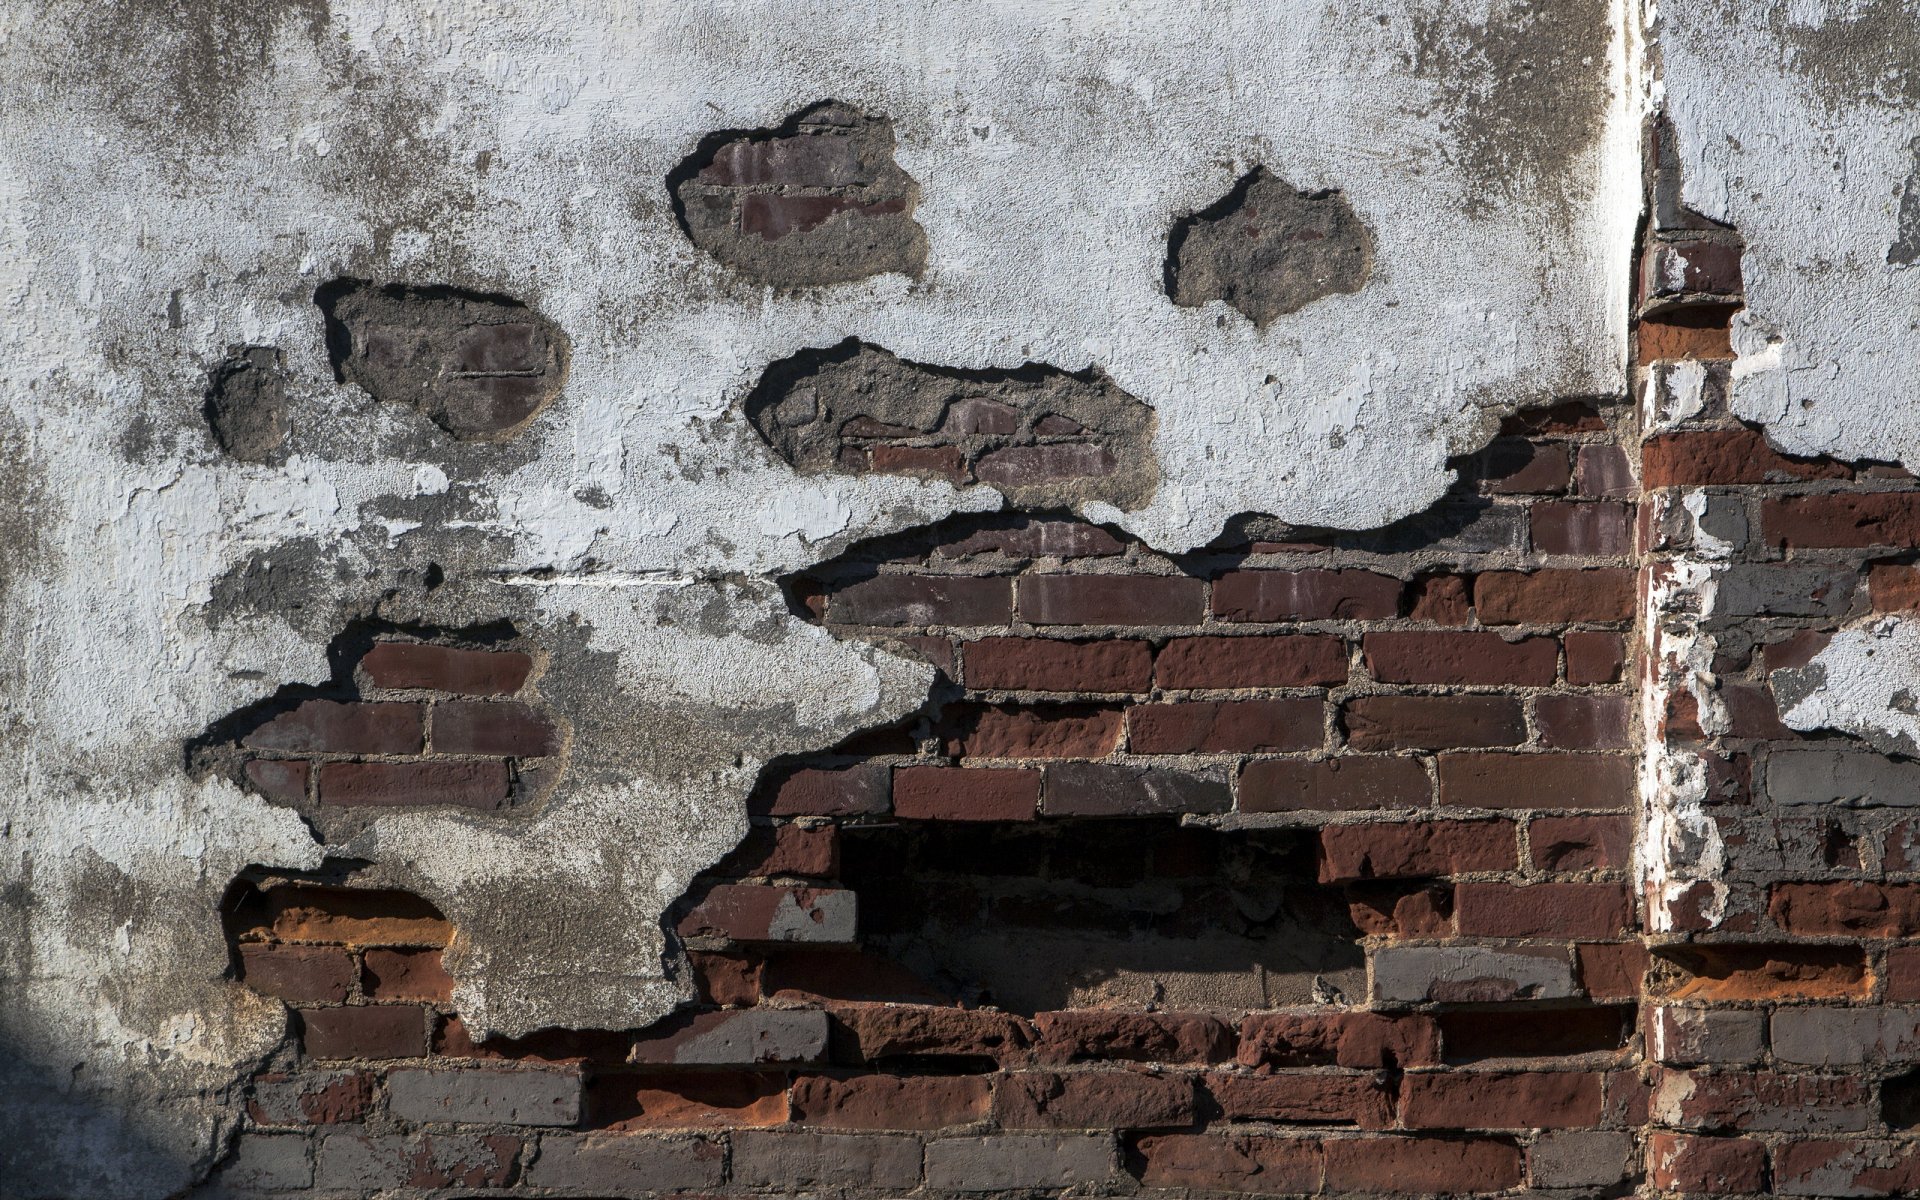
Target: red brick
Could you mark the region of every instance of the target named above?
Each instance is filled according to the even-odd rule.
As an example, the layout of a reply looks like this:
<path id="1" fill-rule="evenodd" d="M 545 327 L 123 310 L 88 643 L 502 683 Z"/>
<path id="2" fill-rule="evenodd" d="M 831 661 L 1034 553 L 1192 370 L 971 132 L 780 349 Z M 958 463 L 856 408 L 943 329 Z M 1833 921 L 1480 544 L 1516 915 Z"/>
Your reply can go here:
<path id="1" fill-rule="evenodd" d="M 763 964 L 758 958 L 747 955 L 694 951 L 688 953 L 699 1001 L 704 1004 L 728 1007 L 753 1005 L 760 999 Z"/>
<path id="2" fill-rule="evenodd" d="M 1520 439 L 1502 438 L 1493 442 L 1481 456 L 1477 465 L 1482 477 L 1481 491 L 1497 495 L 1565 492 L 1570 477 L 1567 447 L 1563 445 L 1534 443 Z"/>
<path id="3" fill-rule="evenodd" d="M 1035 1014 L 1033 1021 L 1037 1036 L 1035 1050 L 1038 1060 L 1052 1065 L 1083 1061 L 1136 1061 L 1193 1064 L 1223 1061 L 1232 1056 L 1233 1035 L 1225 1025 L 1211 1016 L 1171 1013 L 1140 1013 L 1082 1009 Z"/>
<path id="4" fill-rule="evenodd" d="M 1873 563 L 1869 571 L 1869 589 L 1874 610 L 1880 612 L 1908 612 L 1920 610 L 1920 565 L 1909 563 Z M 1775 664 L 1770 654 L 1768 661 L 1769 668 L 1776 669 L 1780 665 L 1804 665 L 1804 661 L 1797 664 Z"/>
<path id="5" fill-rule="evenodd" d="M 770 243 L 791 234 L 809 231 L 842 214 L 850 214 L 849 219 L 858 219 L 901 211 L 901 201 L 879 201 L 868 203 L 849 196 L 753 192 L 745 195 L 740 202 L 740 229 L 743 234 L 757 235 Z"/>
<path id="6" fill-rule="evenodd" d="M 1587 432 L 1605 432 L 1607 425 L 1595 405 L 1587 401 L 1565 401 L 1550 407 L 1530 409 L 1511 414 L 1502 421 L 1500 433 L 1511 435 L 1544 435 L 1548 436 Z"/>
<path id="7" fill-rule="evenodd" d="M 1577 945 L 1576 956 L 1579 980 L 1582 988 L 1590 998 L 1599 1001 L 1637 1001 L 1642 997 L 1649 957 L 1644 946 L 1636 942 Z"/>
<path id="8" fill-rule="evenodd" d="M 1889 1001 L 1906 1002 L 1920 1000 L 1920 947 L 1892 947 L 1886 953 L 1886 997 Z"/>
<path id="9" fill-rule="evenodd" d="M 1360 751 L 1382 751 L 1519 745 L 1528 738 L 1519 700 L 1510 697 L 1469 695 L 1461 696 L 1377 695 L 1352 698 L 1341 709 L 1348 747 Z"/>
<path id="10" fill-rule="evenodd" d="M 1326 1159 L 1325 1191 L 1329 1193 L 1360 1192 L 1402 1195 L 1431 1193 L 1466 1194 L 1506 1191 L 1519 1185 L 1522 1175 L 1520 1151 L 1513 1144 L 1498 1140 L 1464 1140 L 1404 1137 L 1328 1139 L 1324 1144 Z"/>
<path id="11" fill-rule="evenodd" d="M 1337 825 L 1324 828 L 1320 836 L 1319 880 L 1324 883 L 1369 879 L 1434 877 L 1484 871 L 1512 871 L 1517 865 L 1516 825 L 1508 821 L 1423 821 L 1415 823 Z"/>
<path id="12" fill-rule="evenodd" d="M 923 475 L 946 479 L 957 484 L 966 477 L 966 464 L 961 450 L 954 446 L 938 446 L 920 447 L 889 445 L 877 445 L 872 448 L 870 461 L 874 472 Z"/>
<path id="13" fill-rule="evenodd" d="M 1518 754 L 1464 752 L 1439 756 L 1439 799 L 1440 805 L 1483 808 L 1624 808 L 1634 803 L 1634 761 L 1631 757 L 1573 753 Z"/>
<path id="14" fill-rule="evenodd" d="M 1634 831 L 1634 818 L 1627 816 L 1547 816 L 1534 819 L 1528 826 L 1531 863 L 1536 869 L 1546 871 L 1622 870 L 1628 866 Z"/>
<path id="15" fill-rule="evenodd" d="M 358 668 L 373 687 L 398 689 L 419 689 L 471 695 L 509 695 L 523 688 L 534 663 L 530 655 L 516 651 L 481 651 L 418 643 L 383 642 L 375 644 L 361 660 Z"/>
<path id="16" fill-rule="evenodd" d="M 1577 750 L 1608 750 L 1629 748 L 1630 698 L 1617 695 L 1561 695 L 1541 695 L 1535 701 L 1535 722 L 1542 746 L 1552 749 Z"/>
<path id="17" fill-rule="evenodd" d="M 1123 1070 L 1065 1072 L 1023 1072 L 1002 1076 L 995 1085 L 992 1107 L 994 1121 L 1004 1129 L 1158 1129 L 1188 1127 L 1196 1121 L 1195 1091 L 1190 1077 L 1176 1074 L 1152 1074 Z"/>
<path id="18" fill-rule="evenodd" d="M 432 906 L 418 896 L 398 890 L 282 885 L 269 888 L 256 899 L 261 930 L 282 941 L 341 943 L 356 945 L 410 945 L 445 946 L 453 936 L 451 926 Z"/>
<path id="19" fill-rule="evenodd" d="M 414 703 L 348 702 L 315 699 L 302 702 L 299 706 L 272 719 L 245 736 L 242 743 L 251 748 L 297 753 L 398 754 L 418 753 L 423 745 L 422 706 Z"/>
<path id="20" fill-rule="evenodd" d="M 881 575 L 840 588 L 829 597 L 829 619 L 837 623 L 882 626 L 975 626 L 1007 624 L 1012 614 L 1012 583 L 1005 577 L 902 575 Z"/>
<path id="21" fill-rule="evenodd" d="M 1634 616 L 1634 572 L 1628 568 L 1601 568 L 1585 570 L 1544 570 L 1529 572 L 1487 572 L 1475 577 L 1473 606 L 1483 624 L 1560 624 L 1627 621 Z"/>
<path id="22" fill-rule="evenodd" d="M 721 884 L 709 888 L 704 898 L 681 919 L 677 928 L 682 936 L 721 937 L 743 942 L 788 941 L 845 944 L 854 941 L 855 894 L 848 890 L 821 887 Z"/>
<path id="23" fill-rule="evenodd" d="M 1696 1131 L 1857 1132 L 1867 1128 L 1872 1119 L 1869 1109 L 1870 1082 L 1862 1076 L 1801 1075 L 1762 1071 L 1722 1073 L 1665 1069 L 1656 1085 L 1657 1122 Z"/>
<path id="24" fill-rule="evenodd" d="M 1432 801 L 1432 785 L 1421 763 L 1411 758 L 1344 755 L 1324 760 L 1260 760 L 1247 763 L 1239 782 L 1239 808 L 1245 812 L 1310 811 L 1340 811 L 1428 807 Z"/>
<path id="25" fill-rule="evenodd" d="M 1632 505 L 1611 501 L 1556 502 L 1536 502 L 1531 509 L 1533 548 L 1540 553 L 1591 556 L 1622 556 L 1632 551 Z"/>
<path id="26" fill-rule="evenodd" d="M 750 808 L 755 814 L 779 817 L 810 816 L 841 816 L 887 812 L 890 784 L 889 771 L 883 766 L 864 764 L 844 769 L 808 769 L 796 771 L 773 783 L 756 789 L 754 801 Z"/>
<path id="27" fill-rule="evenodd" d="M 988 1116 L 989 1090 L 986 1079 L 975 1076 L 899 1076 L 870 1074 L 841 1078 L 819 1075 L 801 1075 L 792 1086 L 792 1117 L 798 1123 L 829 1128 L 927 1130 L 971 1124 Z"/>
<path id="28" fill-rule="evenodd" d="M 1820 1140 L 1784 1143 L 1775 1151 L 1775 1194 L 1862 1197 L 1910 1197 L 1920 1193 L 1920 1148 L 1909 1141 L 1863 1140 Z"/>
<path id="29" fill-rule="evenodd" d="M 1651 438 L 1642 447 L 1642 474 L 1646 489 L 1674 486 L 1741 485 L 1798 480 L 1847 478 L 1852 474 L 1844 465 L 1827 460 L 1790 458 L 1773 449 L 1759 430 L 1741 429 L 1679 432 Z"/>
<path id="30" fill-rule="evenodd" d="M 1383 682 L 1468 685 L 1485 684 L 1547 685 L 1553 683 L 1557 670 L 1558 646 L 1552 638 L 1526 637 L 1510 642 L 1491 632 L 1411 632 L 1368 633 L 1362 640 L 1365 664 L 1375 679 Z"/>
<path id="31" fill-rule="evenodd" d="M 1275 636 L 1216 636 L 1175 638 L 1164 644 L 1156 658 L 1155 670 L 1158 686 L 1171 689 L 1213 689 L 1321 686 L 1344 683 L 1348 675 L 1347 646 L 1338 638 L 1316 635 L 1279 635 Z"/>
<path id="32" fill-rule="evenodd" d="M 1649 1180 L 1657 1189 L 1695 1194 L 1722 1195 L 1758 1194 L 1766 1191 L 1766 1149 L 1761 1143 L 1739 1138 L 1711 1138 L 1659 1131 L 1648 1134 L 1647 1157 Z"/>
<path id="33" fill-rule="evenodd" d="M 1663 991 L 1672 999 L 1707 1001 L 1788 1000 L 1865 997 L 1873 982 L 1866 970 L 1865 954 L 1858 947 L 1807 945 L 1697 944 L 1683 948 L 1664 948 L 1660 957 L 1683 973 L 1679 978 L 1664 981 Z"/>
<path id="34" fill-rule="evenodd" d="M 1412 598 L 1409 616 L 1412 620 L 1452 626 L 1464 625 L 1469 621 L 1472 605 L 1469 577 L 1449 574 L 1427 575 L 1415 580 L 1412 586 Z"/>
<path id="35" fill-rule="evenodd" d="M 353 986 L 355 968 L 351 954 L 343 948 L 334 947 L 245 944 L 239 947 L 242 981 L 254 990 L 287 1001 L 313 1003 L 338 1003 L 346 1000 Z"/>
<path id="36" fill-rule="evenodd" d="M 1121 554 L 1125 548 L 1123 543 L 1099 527 L 1072 521 L 1025 518 L 1017 524 L 1005 527 L 976 530 L 935 547 L 936 555 L 950 558 L 986 554 L 1000 554 L 1011 558 L 1028 559 L 1049 557 L 1065 559 Z"/>
<path id="37" fill-rule="evenodd" d="M 1360 569 L 1289 571 L 1253 570 L 1230 572 L 1213 581 L 1212 606 L 1215 616 L 1228 621 L 1267 622 L 1330 619 L 1373 620 L 1397 617 L 1402 586 L 1398 579 Z"/>
<path id="38" fill-rule="evenodd" d="M 1217 701 L 1137 705 L 1127 711 L 1128 748 L 1135 754 L 1238 753 L 1297 751 L 1318 748 L 1324 743 L 1324 704 L 1316 699 L 1292 698 L 1267 700 Z"/>
<path id="39" fill-rule="evenodd" d="M 1616 634 L 1591 631 L 1568 632 L 1563 638 L 1566 654 L 1566 677 L 1568 683 L 1578 685 L 1596 685 L 1617 682 L 1624 666 L 1625 656 L 1622 639 Z"/>
<path id="40" fill-rule="evenodd" d="M 893 804 L 895 815 L 907 819 L 932 820 L 973 820 L 992 821 L 1036 819 L 1038 812 L 1041 772 L 1029 769 L 975 769 L 930 766 L 895 768 L 893 775 Z"/>
<path id="41" fill-rule="evenodd" d="M 1353 1069 L 1392 1069 L 1439 1065 L 1441 1052 L 1438 1031 L 1432 1018 L 1424 1016 L 1393 1016 L 1370 1013 L 1304 1013 L 1250 1014 L 1242 1020 L 1237 1060 L 1245 1066 L 1292 1067 L 1336 1066 Z"/>
<path id="42" fill-rule="evenodd" d="M 432 750 L 437 753 L 537 757 L 555 754 L 560 748 L 560 735 L 549 720 L 533 707 L 513 701 L 451 701 L 434 704 L 431 719 Z"/>
<path id="43" fill-rule="evenodd" d="M 451 1000 L 454 981 L 444 968 L 441 950 L 405 950 L 369 949 L 363 956 L 363 984 L 366 995 L 373 1000 L 413 1000 L 446 1002 Z"/>
<path id="44" fill-rule="evenodd" d="M 268 1127 L 348 1124 L 363 1120 L 372 1104 L 374 1077 L 366 1072 L 329 1071 L 294 1074 L 276 1073 L 255 1077 L 247 1103 L 248 1116 L 254 1123 Z"/>
<path id="45" fill-rule="evenodd" d="M 1151 688 L 1152 652 L 1148 642 L 1124 639 L 1082 642 L 1051 639 L 1002 637 L 981 639 L 963 644 L 964 676 L 968 688 L 1069 692 L 1140 693 Z"/>
<path id="46" fill-rule="evenodd" d="M 1050 705 L 1029 707 L 952 705 L 943 713 L 942 724 L 950 729 L 943 739 L 945 754 L 956 757 L 999 759 L 1060 758 L 1105 758 L 1118 747 L 1123 721 L 1122 711 L 1116 708 L 1097 708 L 1081 705 Z"/>
<path id="47" fill-rule="evenodd" d="M 1577 938 L 1610 938 L 1625 932 L 1632 924 L 1632 899 L 1624 884 L 1545 883 L 1517 886 L 1503 883 L 1469 882 L 1459 884 L 1455 890 L 1456 918 L 1461 936 Z"/>
<path id="48" fill-rule="evenodd" d="M 1441 1073 L 1407 1075 L 1401 1083 L 1401 1118 L 1406 1127 L 1441 1129 L 1548 1129 L 1587 1128 L 1600 1124 L 1603 1104 L 1603 1076 L 1597 1073 L 1572 1071 L 1506 1072 L 1453 1071 Z"/>
<path id="49" fill-rule="evenodd" d="M 780 1125 L 789 1119 L 788 1078 L 784 1073 L 698 1070 L 660 1070 L 642 1074 L 596 1073 L 587 1086 L 585 1125 L 624 1132 L 643 1129 L 693 1128 L 724 1129 Z"/>
<path id="50" fill-rule="evenodd" d="M 1773 920 L 1787 933 L 1810 936 L 1905 937 L 1920 933 L 1920 884 L 1836 882 L 1775 884 L 1767 907 Z"/>
<path id="51" fill-rule="evenodd" d="M 306 802 L 311 764 L 303 760 L 275 760 L 249 759 L 245 764 L 245 777 L 260 793 L 268 798 L 282 803 L 298 805 Z"/>
<path id="52" fill-rule="evenodd" d="M 1605 499 L 1633 499 L 1639 489 L 1634 479 L 1630 462 L 1624 449 L 1616 445 L 1585 445 L 1578 448 L 1574 475 L 1577 489 L 1583 495 Z"/>
<path id="53" fill-rule="evenodd" d="M 765 996 L 782 1004 L 815 1004 L 829 1000 L 921 1003 L 955 1003 L 954 997 L 937 989 L 901 965 L 876 953 L 839 949 L 804 952 L 786 948 L 767 958 L 758 984 Z"/>
<path id="54" fill-rule="evenodd" d="M 755 826 L 721 865 L 717 873 L 740 877 L 804 876 L 831 877 L 838 873 L 839 859 L 838 826 L 812 826 L 784 823 L 777 826 Z"/>
<path id="55" fill-rule="evenodd" d="M 1920 492 L 1846 493 L 1769 499 L 1762 505 L 1762 525 L 1768 543 L 1782 547 L 1847 548 L 1876 546 L 1909 547 L 1920 545 Z"/>
<path id="56" fill-rule="evenodd" d="M 1297 1123 L 1351 1124 L 1366 1129 L 1385 1128 L 1393 1123 L 1394 1096 L 1376 1075 L 1342 1075 L 1298 1073 L 1256 1074 L 1217 1072 L 1203 1076 L 1203 1085 L 1222 1115 L 1229 1120 L 1264 1120 Z"/>
<path id="57" fill-rule="evenodd" d="M 1206 586 L 1202 580 L 1184 576 L 1082 575 L 1024 575 L 1019 582 L 1019 615 L 1034 625 L 1195 625 L 1204 619 Z"/>
<path id="58" fill-rule="evenodd" d="M 834 1052 L 836 1060 L 865 1065 L 899 1060 L 973 1058 L 1013 1064 L 1027 1060 L 1034 1033 L 1022 1018 L 994 1011 L 916 1004 L 856 1004 L 834 1006 L 831 1010 L 834 1023 Z"/>
<path id="59" fill-rule="evenodd" d="M 415 762 L 407 763 L 326 763 L 320 771 L 320 803 L 343 806 L 417 806 L 446 805 L 483 809 L 502 808 L 509 800 L 510 780 L 505 762 Z"/>
<path id="60" fill-rule="evenodd" d="M 1349 917 L 1364 936 L 1396 938 L 1449 938 L 1454 935 L 1453 910 L 1453 889 L 1449 886 L 1427 883 L 1412 884 L 1379 884 L 1350 886 L 1346 889 Z"/>
<path id="61" fill-rule="evenodd" d="M 458 1015 L 442 1018 L 433 1038 L 434 1054 L 446 1058 L 465 1058 L 549 1065 L 593 1065 L 598 1069 L 616 1069 L 626 1065 L 634 1042 L 631 1034 L 621 1031 L 552 1029 L 536 1030 L 522 1038 L 491 1037 L 476 1043 Z"/>
<path id="62" fill-rule="evenodd" d="M 1321 1149 L 1313 1139 L 1241 1135 L 1178 1134 L 1144 1137 L 1136 1145 L 1142 1161 L 1141 1183 L 1151 1188 L 1183 1188 L 1207 1191 L 1248 1192 L 1268 1195 L 1318 1192 L 1321 1175 Z"/>
<path id="63" fill-rule="evenodd" d="M 381 1005 L 309 1009 L 300 1010 L 303 1052 L 310 1057 L 326 1059 L 381 1059 L 425 1056 L 427 1049 L 427 1011 L 418 1005 Z"/>
<path id="64" fill-rule="evenodd" d="M 1667 309 L 1644 316 L 1635 327 L 1635 357 L 1642 363 L 1672 359 L 1730 360 L 1734 357 L 1730 340 L 1729 319 L 1734 306 L 1716 304 Z"/>

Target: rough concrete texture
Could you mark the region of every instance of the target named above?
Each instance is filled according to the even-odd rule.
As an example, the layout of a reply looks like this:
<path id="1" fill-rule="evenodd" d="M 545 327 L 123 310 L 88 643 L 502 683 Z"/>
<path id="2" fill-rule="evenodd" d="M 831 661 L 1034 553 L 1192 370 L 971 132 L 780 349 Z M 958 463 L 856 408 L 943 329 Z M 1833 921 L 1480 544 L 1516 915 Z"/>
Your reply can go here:
<path id="1" fill-rule="evenodd" d="M 281 1042 L 285 1013 L 229 981 L 216 908 L 241 871 L 333 871 L 427 896 L 461 932 L 446 961 L 474 1034 L 557 1025 L 641 1026 L 683 997 L 658 917 L 745 829 L 741 799 L 765 762 L 901 716 L 925 698 L 930 669 L 796 621 L 773 582 L 860 539 L 1000 503 L 993 491 L 893 475 L 797 474 L 732 413 L 772 362 L 850 338 L 954 370 L 1094 369 L 1153 410 L 1157 488 L 1082 506 L 1172 551 L 1206 542 L 1238 513 L 1358 530 L 1418 512 L 1445 489 L 1447 456 L 1480 444 L 1502 409 L 1622 387 L 1627 257 L 1635 215 L 1639 95 L 1624 5 L 1572 0 L 1537 7 L 1277 2 L 1194 23 L 1188 5 L 1159 0 L 1116 14 L 903 1 L 872 11 L 759 3 L 620 14 L 584 3 L 508 13 L 488 4 L 122 2 L 15 7 L 0 15 L 0 223 L 7 560 L 0 570 L 6 933 L 0 947 L 0 1173 L 27 1195 L 161 1196 L 183 1188 L 223 1152 L 235 1112 L 232 1083 Z M 566 777 L 531 818 L 398 811 L 329 846 L 291 810 L 183 766 L 183 749 L 231 712 L 333 677 L 332 639 L 368 620 L 432 632 L 504 625 L 545 656 L 542 695 L 573 731 Z M 687 240 L 668 181 L 715 130 L 771 128 L 826 96 L 888 120 L 928 243 L 918 280 L 894 270 L 803 298 L 775 296 Z M 1374 239 L 1370 281 L 1257 327 L 1168 302 L 1161 283 L 1168 231 L 1258 164 L 1310 194 L 1338 188 Z M 276 346 L 286 374 L 285 462 L 253 463 L 221 452 L 203 419 L 209 377 L 237 346 Z M 345 1189 L 408 1146 L 324 1137 L 310 1160 L 316 1185 Z M 1045 1184 L 1047 1162 L 979 1164 L 954 1143 L 936 1159 L 959 1186 Z M 505 1171 L 486 1139 L 446 1135 L 418 1154 Z M 503 331 L 470 370 L 448 321 Z M 1535 994 L 1556 995 L 1565 964 L 1540 964 Z M 354 334 L 359 319 L 406 335 L 385 344 Z M 486 356 L 510 346 L 540 350 L 503 367 Z"/>
<path id="2" fill-rule="evenodd" d="M 270 347 L 248 347 L 234 354 L 214 369 L 206 395 L 205 410 L 209 425 L 222 448 L 237 459 L 262 463 L 272 458 L 285 441 L 289 433 L 285 379 L 280 367 L 280 354 Z"/>
<path id="3" fill-rule="evenodd" d="M 1167 291 L 1176 304 L 1192 307 L 1223 299 L 1263 330 L 1277 318 L 1332 294 L 1358 292 L 1371 271 L 1372 237 L 1343 195 L 1336 191 L 1304 193 L 1260 166 L 1239 181 L 1222 200 L 1176 224 L 1168 244 Z"/>
<path id="4" fill-rule="evenodd" d="M 1766 424 L 1772 441 L 1787 452 L 1920 463 L 1920 419 L 1900 396 L 1920 359 L 1910 314 L 1920 303 L 1920 273 L 1914 269 L 1915 214 L 1920 212 L 1912 123 L 1913 104 L 1920 95 L 1920 26 L 1903 0 L 1865 0 L 1843 4 L 1801 4 L 1786 0 L 1730 5 L 1714 0 L 1678 0 L 1658 6 L 1652 41 L 1659 57 L 1662 101 L 1677 139 L 1685 205 L 1708 218 L 1736 227 L 1744 237 L 1745 308 L 1733 319 L 1733 404 L 1737 416 Z"/>

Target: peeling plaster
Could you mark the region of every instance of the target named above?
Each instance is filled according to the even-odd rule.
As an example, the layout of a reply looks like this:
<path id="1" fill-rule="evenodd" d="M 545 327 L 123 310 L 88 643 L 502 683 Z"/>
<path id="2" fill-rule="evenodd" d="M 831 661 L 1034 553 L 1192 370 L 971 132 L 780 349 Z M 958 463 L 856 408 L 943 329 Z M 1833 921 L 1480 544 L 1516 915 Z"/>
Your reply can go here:
<path id="1" fill-rule="evenodd" d="M 1782 722 L 1799 731 L 1836 730 L 1858 736 L 1883 753 L 1920 758 L 1920 622 L 1897 616 L 1878 616 L 1840 632 L 1804 667 L 1774 672 L 1770 679 L 1781 708 Z"/>

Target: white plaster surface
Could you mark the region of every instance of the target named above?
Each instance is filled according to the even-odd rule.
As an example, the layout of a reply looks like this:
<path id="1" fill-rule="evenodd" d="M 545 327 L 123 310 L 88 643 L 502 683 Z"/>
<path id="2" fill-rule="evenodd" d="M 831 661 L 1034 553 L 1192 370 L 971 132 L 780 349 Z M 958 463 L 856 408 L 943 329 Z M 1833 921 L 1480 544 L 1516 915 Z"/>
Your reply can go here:
<path id="1" fill-rule="evenodd" d="M 396 813 L 355 843 L 378 875 L 428 894 L 464 932 L 450 961 L 476 1028 L 645 1024 L 683 994 L 662 970 L 657 916 L 745 827 L 740 801 L 761 763 L 910 711 L 925 697 L 928 669 L 792 621 L 768 584 L 861 538 L 1000 503 L 993 492 L 887 478 L 794 477 L 730 410 L 771 360 L 853 336 L 943 366 L 1096 365 L 1157 410 L 1162 485 L 1146 510 L 1093 512 L 1172 550 L 1203 543 L 1244 510 L 1351 529 L 1418 512 L 1446 487 L 1445 457 L 1477 446 L 1512 406 L 1622 389 L 1626 264 L 1637 204 L 1638 91 L 1620 5 L 1464 3 L 1073 4 L 1038 2 L 392 4 L 375 0 L 11 5 L 0 11 L 0 471 L 9 499 L 0 582 L 0 919 L 0 1113 L 33 1135 L 0 1143 L 0 1167 L 25 1195 L 162 1196 L 217 1158 L 237 1107 L 228 1085 L 280 1041 L 282 1015 L 228 980 L 216 907 L 242 868 L 312 869 L 326 852 L 289 812 L 182 770 L 182 746 L 217 719 L 286 685 L 327 679 L 326 642 L 353 616 L 502 619 L 600 666 L 653 732 L 575 748 L 574 774 L 533 824 Z M 662 179 L 709 130 L 764 126 L 827 96 L 890 114 L 932 246 L 926 273 L 779 296 L 734 279 L 677 230 Z M 451 446 L 420 416 L 332 382 L 313 289 L 341 276 L 499 290 L 532 304 L 567 331 L 574 354 L 566 393 L 520 440 L 494 452 Z M 1372 280 L 1256 330 L 1230 308 L 1176 309 L 1159 285 L 1167 228 L 1260 162 L 1302 188 L 1341 188 L 1374 233 Z M 221 456 L 198 411 L 208 370 L 238 344 L 278 346 L 292 378 L 296 457 L 274 468 Z M 312 563 L 300 606 L 257 609 L 219 599 L 221 583 L 254 555 Z M 541 939 L 489 941 L 487 920 L 545 922 Z M 448 573 L 436 598 L 416 595 L 428 562 Z"/>
<path id="2" fill-rule="evenodd" d="M 1897 616 L 1879 616 L 1842 631 L 1803 668 L 1775 674 L 1775 689 L 1792 697 L 1783 705 L 1782 720 L 1791 728 L 1806 731 L 1829 729 L 1855 734 L 1885 753 L 1920 756 L 1920 622 Z"/>

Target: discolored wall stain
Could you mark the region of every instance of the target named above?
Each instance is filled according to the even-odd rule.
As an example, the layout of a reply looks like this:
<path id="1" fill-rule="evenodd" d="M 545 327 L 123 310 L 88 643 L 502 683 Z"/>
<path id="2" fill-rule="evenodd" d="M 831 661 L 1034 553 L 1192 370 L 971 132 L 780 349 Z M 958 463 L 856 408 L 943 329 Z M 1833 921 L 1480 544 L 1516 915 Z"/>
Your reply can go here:
<path id="1" fill-rule="evenodd" d="M 1340 191 L 1301 191 L 1261 166 L 1243 178 L 1226 197 L 1177 224 L 1169 238 L 1166 290 L 1175 303 L 1191 308 L 1222 299 L 1263 329 L 1278 317 L 1332 294 L 1357 292 L 1364 285 L 1372 269 L 1372 235 Z"/>
<path id="2" fill-rule="evenodd" d="M 279 452 L 290 432 L 285 379 L 278 350 L 255 346 L 239 350 L 212 371 L 204 408 L 209 426 L 224 451 L 238 460 L 267 462 Z"/>

